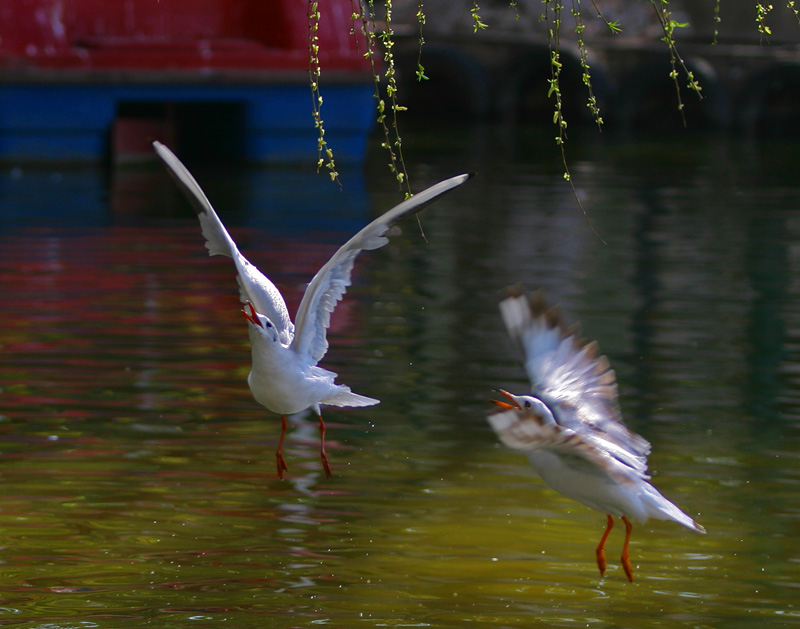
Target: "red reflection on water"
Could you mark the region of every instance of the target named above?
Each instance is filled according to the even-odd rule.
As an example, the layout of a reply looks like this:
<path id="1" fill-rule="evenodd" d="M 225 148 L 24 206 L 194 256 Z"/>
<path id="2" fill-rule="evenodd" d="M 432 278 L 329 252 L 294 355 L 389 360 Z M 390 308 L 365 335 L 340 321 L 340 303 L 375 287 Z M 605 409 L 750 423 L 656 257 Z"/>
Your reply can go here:
<path id="1" fill-rule="evenodd" d="M 113 415 L 130 408 L 168 408 L 177 404 L 182 412 L 192 408 L 255 408 L 245 382 L 250 362 L 246 323 L 241 314 L 233 266 L 228 258 L 206 256 L 200 231 L 194 222 L 140 227 L 94 228 L 88 233 L 39 229 L 0 239 L 0 353 L 1 414 L 12 419 L 27 419 L 33 414 L 71 419 Z M 283 291 L 291 312 L 295 311 L 307 283 L 335 250 L 338 244 L 270 239 L 269 249 L 255 251 L 250 257 Z M 356 317 L 345 301 L 334 314 L 331 332 L 340 335 L 335 344 L 348 345 L 358 341 L 347 338 L 347 331 L 360 327 Z M 248 242 L 263 242 L 268 238 L 264 233 L 233 229 L 233 237 Z M 344 243 L 347 233 L 335 239 Z"/>

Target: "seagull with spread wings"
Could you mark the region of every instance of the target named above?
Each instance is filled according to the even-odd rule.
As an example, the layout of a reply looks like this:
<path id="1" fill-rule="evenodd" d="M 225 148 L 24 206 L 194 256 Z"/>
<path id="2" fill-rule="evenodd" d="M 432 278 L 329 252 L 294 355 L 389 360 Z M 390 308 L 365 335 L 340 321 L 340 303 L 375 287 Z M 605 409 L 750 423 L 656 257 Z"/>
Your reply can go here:
<path id="1" fill-rule="evenodd" d="M 597 343 L 582 340 L 576 327 L 566 327 L 559 309 L 548 308 L 540 291 L 528 296 L 514 286 L 500 304 L 501 314 L 510 337 L 521 353 L 534 395 L 515 395 L 499 389 L 506 401 L 492 400 L 501 408 L 488 416 L 489 423 L 506 446 L 525 453 L 531 465 L 548 486 L 566 496 L 607 515 L 607 524 L 596 551 L 596 561 L 602 577 L 606 570 L 605 543 L 617 517 L 621 518 L 626 528 L 621 563 L 628 580 L 634 580 L 628 548 L 632 530 L 631 520 L 643 523 L 650 518 L 674 521 L 698 533 L 705 533 L 705 529 L 663 496 L 648 482 L 647 465 L 650 443 L 623 425 L 618 403 L 616 377 L 606 357 L 599 354 Z"/>
<path id="2" fill-rule="evenodd" d="M 229 256 L 234 262 L 252 347 L 252 368 L 247 382 L 256 401 L 282 418 L 282 429 L 276 457 L 278 475 L 282 478 L 287 468 L 282 452 L 287 425 L 286 415 L 312 409 L 319 419 L 321 459 L 326 475 L 332 475 L 325 450 L 325 427 L 320 408 L 321 404 L 344 407 L 359 407 L 377 404 L 379 400 L 354 393 L 347 386 L 335 383 L 336 373 L 317 366 L 328 350 L 327 332 L 331 314 L 351 282 L 351 273 L 355 259 L 361 251 L 380 248 L 388 242 L 387 230 L 399 221 L 418 212 L 443 195 L 464 183 L 471 175 L 460 175 L 441 182 L 409 198 L 371 222 L 345 243 L 317 273 L 306 288 L 293 323 L 282 295 L 275 285 L 241 254 L 196 180 L 173 152 L 157 140 L 153 147 L 197 212 L 209 254 Z"/>

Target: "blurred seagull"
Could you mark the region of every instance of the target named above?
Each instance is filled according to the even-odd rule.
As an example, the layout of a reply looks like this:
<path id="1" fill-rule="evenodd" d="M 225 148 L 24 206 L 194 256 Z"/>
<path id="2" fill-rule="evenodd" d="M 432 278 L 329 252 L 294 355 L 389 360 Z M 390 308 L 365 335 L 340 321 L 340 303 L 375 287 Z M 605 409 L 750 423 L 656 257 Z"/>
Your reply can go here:
<path id="1" fill-rule="evenodd" d="M 500 311 L 509 335 L 524 357 L 524 365 L 536 396 L 516 395 L 498 389 L 507 401 L 491 400 L 501 408 L 488 416 L 488 420 L 502 442 L 510 448 L 524 452 L 535 470 L 552 489 L 607 515 L 607 526 L 596 549 L 596 561 L 602 577 L 606 567 L 604 545 L 614 524 L 614 516 L 620 517 L 627 528 L 620 562 L 628 579 L 634 581 L 628 549 L 632 528 L 631 519 L 642 523 L 651 518 L 674 521 L 698 533 L 705 533 L 705 529 L 663 496 L 648 482 L 647 465 L 650 443 L 624 426 L 618 404 L 615 374 L 605 356 L 600 355 L 597 343 L 580 339 L 577 326 L 566 328 L 559 309 L 548 309 L 540 291 L 529 296 L 513 286 L 500 304 Z"/>
<path id="2" fill-rule="evenodd" d="M 196 210 L 210 255 L 223 255 L 233 258 L 252 347 L 252 368 L 247 382 L 256 401 L 282 418 L 282 432 L 276 453 L 277 471 L 280 478 L 288 468 L 281 452 L 287 427 L 286 415 L 312 409 L 318 417 L 321 438 L 320 453 L 325 472 L 329 478 L 331 473 L 325 450 L 325 427 L 320 408 L 321 404 L 348 407 L 377 405 L 379 400 L 354 393 L 345 385 L 335 384 L 336 373 L 316 366 L 329 349 L 326 334 L 332 312 L 351 282 L 351 272 L 356 257 L 361 251 L 380 248 L 388 242 L 386 235 L 389 228 L 399 221 L 418 212 L 436 199 L 467 181 L 471 175 L 460 175 L 441 182 L 409 198 L 370 223 L 344 244 L 317 273 L 307 287 L 293 323 L 284 300 L 277 287 L 240 253 L 196 180 L 176 156 L 163 144 L 154 140 L 153 147 Z"/>

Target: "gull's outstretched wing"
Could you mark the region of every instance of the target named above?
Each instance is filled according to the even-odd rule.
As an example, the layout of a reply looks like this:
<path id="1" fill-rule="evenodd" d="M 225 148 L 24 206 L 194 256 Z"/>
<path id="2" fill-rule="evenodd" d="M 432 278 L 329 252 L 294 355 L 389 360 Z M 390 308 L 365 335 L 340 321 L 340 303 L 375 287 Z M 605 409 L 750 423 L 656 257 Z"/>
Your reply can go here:
<path id="1" fill-rule="evenodd" d="M 209 255 L 224 255 L 232 258 L 236 266 L 242 302 L 250 301 L 258 312 L 269 318 L 276 327 L 281 342 L 288 346 L 294 335 L 294 326 L 291 321 L 285 302 L 277 287 L 241 254 L 211 205 L 205 194 L 193 176 L 171 150 L 158 141 L 153 141 L 153 147 L 167 167 L 170 173 L 197 213 Z"/>
<path id="2" fill-rule="evenodd" d="M 514 287 L 500 304 L 501 313 L 509 335 L 521 351 L 525 367 L 532 384 L 534 394 L 550 407 L 558 423 L 580 435 L 582 439 L 607 449 L 620 450 L 613 456 L 643 473 L 647 466 L 646 459 L 651 447 L 645 439 L 627 429 L 622 421 L 618 403 L 616 377 L 606 357 L 601 355 L 596 342 L 587 343 L 579 337 L 577 326 L 566 327 L 560 311 L 556 308 L 548 309 L 541 292 L 526 296 L 519 287 Z"/>
<path id="3" fill-rule="evenodd" d="M 507 447 L 524 452 L 531 452 L 537 450 L 548 450 L 562 457 L 580 459 L 584 465 L 594 468 L 596 473 L 605 474 L 619 484 L 631 486 L 640 480 L 647 480 L 646 468 L 640 469 L 628 463 L 629 455 L 623 448 L 606 440 L 596 440 L 592 434 L 579 432 L 560 425 L 543 423 L 521 409 L 508 409 L 489 414 L 487 419 L 499 438 Z"/>
<path id="4" fill-rule="evenodd" d="M 458 187 L 469 179 L 471 175 L 463 174 L 443 181 L 409 198 L 370 223 L 343 245 L 312 279 L 304 294 L 295 319 L 296 333 L 291 348 L 315 364 L 325 355 L 328 345 L 326 334 L 332 312 L 351 282 L 351 273 L 355 259 L 361 251 L 380 248 L 389 241 L 385 234 L 390 227 L 399 221 L 418 212 L 444 194 Z"/>

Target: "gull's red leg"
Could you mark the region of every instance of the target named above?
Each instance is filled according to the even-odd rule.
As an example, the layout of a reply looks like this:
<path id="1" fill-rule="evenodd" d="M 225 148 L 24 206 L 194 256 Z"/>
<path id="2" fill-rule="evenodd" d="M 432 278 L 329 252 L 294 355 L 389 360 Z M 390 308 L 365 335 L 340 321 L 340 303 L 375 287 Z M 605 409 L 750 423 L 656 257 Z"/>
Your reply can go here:
<path id="1" fill-rule="evenodd" d="M 607 515 L 607 526 L 596 549 L 596 557 L 597 563 L 601 576 L 603 576 L 606 568 L 606 562 L 604 546 L 609 535 L 614 525 L 614 521 L 612 515 Z"/>
<path id="2" fill-rule="evenodd" d="M 631 583 L 633 580 L 633 572 L 629 556 L 628 548 L 632 530 L 632 525 L 624 515 L 622 519 L 626 527 L 626 532 L 621 559 L 621 563 L 627 577 Z"/>
<path id="3" fill-rule="evenodd" d="M 282 480 L 283 476 L 283 472 L 289 470 L 282 454 L 282 450 L 284 439 L 287 429 L 287 423 L 286 416 L 282 414 L 281 416 L 282 422 L 282 430 L 276 454 L 277 471 L 278 475 Z"/>
<path id="4" fill-rule="evenodd" d="M 328 478 L 332 476 L 327 456 L 325 450 L 325 425 L 321 413 L 318 416 L 319 421 L 320 437 L 320 453 L 323 467 Z"/>

